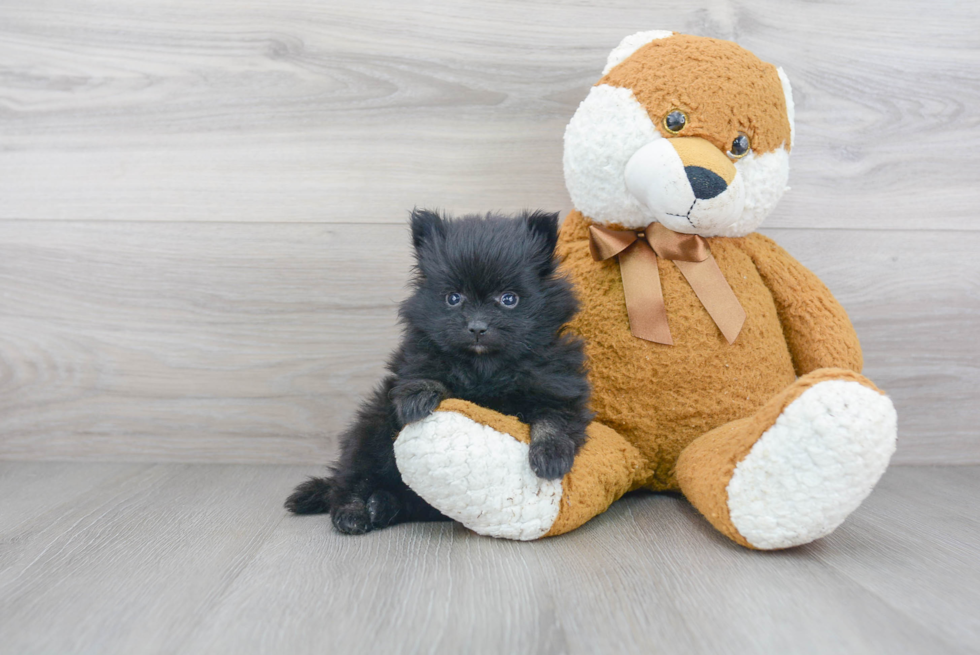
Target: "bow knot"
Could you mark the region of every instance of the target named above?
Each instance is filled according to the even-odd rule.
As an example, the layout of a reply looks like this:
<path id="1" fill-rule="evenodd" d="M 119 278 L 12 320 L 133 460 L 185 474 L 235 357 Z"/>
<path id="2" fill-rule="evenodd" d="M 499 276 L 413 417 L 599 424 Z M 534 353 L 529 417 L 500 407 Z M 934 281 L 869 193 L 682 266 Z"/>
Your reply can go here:
<path id="1" fill-rule="evenodd" d="M 655 221 L 642 230 L 614 230 L 596 225 L 590 225 L 590 250 L 594 261 L 602 261 L 615 256 L 619 260 L 631 330 L 634 336 L 661 344 L 672 345 L 657 263 L 657 256 L 673 261 L 690 285 L 706 310 L 729 343 L 733 343 L 744 324 L 745 313 L 713 257 L 705 239 L 700 236 L 674 232 Z"/>

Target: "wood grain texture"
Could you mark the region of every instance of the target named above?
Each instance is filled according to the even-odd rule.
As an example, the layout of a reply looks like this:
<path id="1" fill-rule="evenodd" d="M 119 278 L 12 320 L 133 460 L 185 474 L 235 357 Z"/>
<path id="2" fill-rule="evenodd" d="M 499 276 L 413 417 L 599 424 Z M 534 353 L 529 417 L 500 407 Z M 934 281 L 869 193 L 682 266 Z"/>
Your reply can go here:
<path id="1" fill-rule="evenodd" d="M 735 40 L 786 69 L 795 84 L 798 132 L 789 192 L 766 229 L 827 281 L 848 308 L 864 342 L 868 374 L 893 395 L 900 413 L 899 463 L 980 462 L 980 365 L 976 207 L 980 205 L 976 174 L 980 160 L 980 15 L 969 2 L 936 6 L 923 0 L 823 3 L 774 0 L 713 0 L 705 3 L 561 2 L 261 0 L 161 0 L 28 3 L 0 0 L 0 457 L 16 459 L 111 459 L 138 461 L 310 462 L 331 459 L 335 434 L 376 379 L 398 335 L 394 314 L 410 261 L 402 226 L 408 209 L 417 205 L 464 211 L 534 207 L 570 209 L 560 170 L 563 127 L 596 79 L 608 52 L 623 36 L 640 29 L 663 28 Z"/>
<path id="2" fill-rule="evenodd" d="M 980 515 L 971 499 L 980 485 L 980 476 L 974 467 L 958 467 L 941 470 L 946 479 L 936 484 L 937 468 L 903 468 L 898 476 L 886 479 L 886 493 L 872 495 L 867 502 L 867 511 L 858 512 L 850 522 L 852 539 L 845 540 L 836 535 L 808 547 L 817 558 L 907 615 L 920 626 L 931 625 L 960 643 L 969 643 L 976 649 L 980 632 L 980 595 L 971 602 L 958 592 L 966 585 L 976 586 L 978 582 L 978 559 L 969 546 L 980 538 Z M 872 574 L 867 565 L 868 554 L 884 552 L 889 555 L 879 558 Z M 923 553 L 946 563 L 936 570 L 923 562 Z"/>
<path id="3" fill-rule="evenodd" d="M 739 548 L 716 533 L 687 503 L 677 497 L 640 494 L 621 500 L 608 512 L 566 536 L 523 544 L 479 537 L 452 523 L 409 524 L 359 537 L 345 537 L 330 530 L 326 517 L 291 517 L 278 506 L 283 496 L 311 468 L 204 465 L 129 465 L 130 479 L 112 479 L 92 464 L 73 465 L 101 482 L 88 490 L 60 498 L 45 479 L 18 474 L 19 467 L 57 471 L 60 464 L 0 463 L 0 496 L 19 490 L 38 499 L 36 517 L 13 527 L 0 520 L 0 654 L 67 653 L 335 653 L 717 653 L 970 653 L 980 638 L 980 522 L 960 512 L 980 500 L 980 468 L 892 468 L 866 503 L 833 535 L 808 546 L 771 554 Z"/>
<path id="4" fill-rule="evenodd" d="M 217 466 L 208 468 L 157 464 L 120 481 L 111 481 L 77 497 L 61 497 L 62 504 L 12 529 L 4 525 L 0 565 L 0 621 L 5 627 L 0 651 L 11 653 L 69 653 L 82 652 L 171 653 L 217 599 L 282 519 L 281 498 L 290 486 L 286 479 L 303 471 L 295 468 Z M 59 498 L 58 488 L 47 479 L 32 488 L 41 499 Z M 52 622 L 63 621 L 64 630 L 50 630 Z"/>
<path id="5" fill-rule="evenodd" d="M 732 39 L 786 69 L 796 88 L 798 135 L 790 193 L 769 222 L 770 227 L 922 228 L 978 230 L 976 172 L 980 165 L 980 16 L 970 2 L 935 4 L 921 0 L 819 3 L 800 0 L 716 0 L 705 2 L 454 2 L 264 0 L 201 2 L 165 0 L 25 3 L 8 0 L 0 4 L 0 219 L 395 222 L 413 205 L 435 205 L 461 211 L 536 206 L 570 209 L 560 170 L 563 127 L 600 73 L 606 56 L 622 37 L 640 29 L 666 29 Z"/>
<path id="6" fill-rule="evenodd" d="M 15 464 L 0 462 L 0 525 L 6 531 L 18 529 L 22 523 L 31 521 L 57 507 L 75 502 L 79 498 L 96 487 L 122 484 L 128 478 L 136 476 L 148 469 L 151 465 L 112 463 L 90 463 L 80 467 L 73 462 L 19 462 Z"/>
<path id="7" fill-rule="evenodd" d="M 0 431 L 3 456 L 29 459 L 33 457 L 203 461 L 299 462 L 328 461 L 333 441 L 329 437 L 351 416 L 361 396 L 381 377 L 384 361 L 398 337 L 394 307 L 404 292 L 410 261 L 405 227 L 300 225 L 64 223 L 23 222 L 4 226 L 0 259 L 2 329 L 0 333 Z"/>
<path id="8" fill-rule="evenodd" d="M 384 360 L 397 342 L 396 303 L 404 294 L 411 258 L 406 227 L 384 225 L 61 222 L 0 222 L 0 457 L 10 459 L 84 459 L 141 461 L 328 462 L 334 454 L 334 437 L 352 416 L 358 401 L 382 376 Z M 974 232 L 942 233 L 778 229 L 766 231 L 824 280 L 848 309 L 864 345 L 867 374 L 894 397 L 900 415 L 899 463 L 980 463 L 979 421 L 980 345 L 975 336 L 980 317 L 980 235 Z"/>

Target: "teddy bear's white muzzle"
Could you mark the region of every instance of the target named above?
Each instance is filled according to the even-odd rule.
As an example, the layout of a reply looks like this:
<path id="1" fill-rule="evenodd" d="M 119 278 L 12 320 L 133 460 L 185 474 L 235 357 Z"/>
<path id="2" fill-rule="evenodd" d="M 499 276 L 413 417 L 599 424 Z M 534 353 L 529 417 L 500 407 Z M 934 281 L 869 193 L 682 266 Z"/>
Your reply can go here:
<path id="1" fill-rule="evenodd" d="M 700 189 L 696 192 L 684 163 L 669 139 L 656 139 L 637 150 L 629 160 L 625 168 L 625 182 L 628 190 L 651 214 L 654 219 L 670 229 L 682 233 L 716 233 L 734 224 L 742 214 L 745 198 L 743 181 L 737 173 L 724 190 L 710 197 Z M 719 178 L 719 185 L 725 185 L 724 181 Z"/>

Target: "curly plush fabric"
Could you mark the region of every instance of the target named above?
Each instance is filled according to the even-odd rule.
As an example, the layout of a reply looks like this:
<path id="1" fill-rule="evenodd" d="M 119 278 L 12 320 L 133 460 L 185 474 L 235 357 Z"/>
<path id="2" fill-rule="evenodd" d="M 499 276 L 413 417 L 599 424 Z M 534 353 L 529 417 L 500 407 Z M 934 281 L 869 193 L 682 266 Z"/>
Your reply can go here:
<path id="1" fill-rule="evenodd" d="M 594 262 L 588 249 L 588 219 L 573 211 L 563 223 L 558 246 L 563 269 L 575 284 L 583 309 L 569 327 L 585 339 L 593 387 L 593 408 L 600 422 L 614 429 L 640 450 L 654 470 L 643 485 L 655 490 L 677 489 L 673 468 L 679 454 L 695 438 L 724 423 L 747 416 L 797 378 L 774 298 L 743 244 L 761 237 L 707 239 L 713 255 L 748 316 L 740 335 L 733 345 L 728 343 L 675 265 L 662 257 L 657 261 L 674 346 L 666 346 L 635 338 L 630 332 L 619 268 L 617 261 Z M 818 285 L 812 292 L 826 295 L 826 306 L 839 306 L 824 286 Z M 824 333 L 813 337 L 836 340 L 836 334 Z"/>
<path id="2" fill-rule="evenodd" d="M 445 401 L 433 417 L 405 430 L 416 456 L 406 480 L 426 499 L 477 532 L 523 539 L 562 534 L 582 524 L 630 489 L 679 490 L 722 533 L 749 549 L 791 548 L 830 533 L 863 501 L 884 471 L 896 445 L 896 415 L 890 400 L 861 374 L 861 347 L 846 313 L 824 284 L 770 239 L 753 232 L 785 192 L 794 113 L 787 76 L 731 42 L 660 32 L 643 32 L 627 37 L 612 53 L 602 76 L 566 128 L 564 163 L 567 188 L 576 207 L 564 220 L 557 247 L 562 269 L 575 286 L 582 310 L 566 328 L 585 339 L 596 420 L 569 474 L 541 493 L 527 461 L 528 427 L 517 420 L 461 401 Z M 589 226 L 594 223 L 615 229 L 642 229 L 653 219 L 678 232 L 701 234 L 747 317 L 738 337 L 730 345 L 674 263 L 662 257 L 656 261 L 673 346 L 638 339 L 631 333 L 618 259 L 594 262 L 589 249 Z M 676 210 L 676 198 L 695 191 L 690 168 L 715 174 L 724 190 Z M 741 132 L 751 139 L 751 152 L 728 166 L 732 142 Z M 687 124 L 675 134 L 664 128 L 663 117 L 677 108 L 687 115 Z M 448 457 L 456 474 L 429 486 L 430 479 L 443 475 L 429 465 Z M 486 480 L 496 480 L 495 467 L 508 472 L 489 496 L 482 491 Z M 471 446 L 475 455 L 451 455 Z"/>
<path id="3" fill-rule="evenodd" d="M 403 479 L 418 493 L 446 515 L 483 534 L 518 540 L 532 540 L 546 535 L 559 516 L 563 488 L 560 480 L 542 480 L 535 475 L 528 465 L 527 428 L 512 417 L 496 415 L 499 420 L 490 420 L 502 430 L 457 412 L 439 410 L 423 420 L 406 426 L 395 441 L 395 458 Z"/>
<path id="4" fill-rule="evenodd" d="M 647 111 L 652 121 L 665 137 L 670 137 L 663 124 L 664 116 L 678 108 L 689 116 L 683 132 L 684 136 L 700 136 L 726 153 L 739 132 L 751 135 L 752 149 L 758 153 L 770 152 L 782 146 L 791 148 L 791 131 L 785 96 L 777 69 L 734 43 L 715 39 L 676 34 L 671 37 L 656 39 L 642 47 L 600 79 L 598 83 L 630 89 Z"/>
<path id="5" fill-rule="evenodd" d="M 773 296 L 785 339 L 790 350 L 797 375 L 803 375 L 820 368 L 837 366 L 860 372 L 863 365 L 863 356 L 857 336 L 845 311 L 818 277 L 795 260 L 771 239 L 759 234 L 755 234 L 740 240 L 742 247 L 752 260 L 764 283 Z"/>
<path id="6" fill-rule="evenodd" d="M 894 413 L 892 409 L 890 422 L 880 417 L 887 416 L 890 403 L 870 381 L 853 371 L 829 368 L 816 371 L 801 378 L 772 398 L 755 414 L 720 426 L 700 437 L 682 452 L 676 467 L 679 484 L 685 495 L 719 531 L 740 544 L 750 547 L 765 547 L 752 542 L 737 528 L 731 514 L 729 490 L 735 473 L 757 445 L 763 460 L 770 445 L 760 439 L 782 422 L 783 434 L 777 435 L 775 441 L 795 438 L 799 443 L 817 436 L 819 451 L 809 442 L 795 452 L 811 461 L 815 457 L 830 463 L 823 472 L 785 465 L 797 463 L 782 461 L 783 469 L 776 474 L 769 468 L 750 463 L 749 467 L 769 473 L 776 484 L 772 490 L 756 485 L 753 492 L 748 490 L 759 475 L 749 473 L 750 483 L 737 483 L 735 489 L 742 492 L 741 516 L 742 524 L 764 521 L 771 517 L 757 507 L 746 510 L 745 496 L 777 495 L 791 485 L 787 480 L 799 481 L 799 476 L 809 476 L 815 484 L 832 490 L 841 486 L 839 497 L 830 500 L 842 500 L 856 491 L 860 502 L 881 474 L 894 448 Z M 809 391 L 820 385 L 847 383 L 867 390 L 882 402 L 884 409 L 876 404 L 867 419 L 873 423 L 884 421 L 883 429 L 872 435 L 870 474 L 863 471 L 844 476 L 844 482 L 827 485 L 842 477 L 844 469 L 838 459 L 854 458 L 856 454 L 842 444 L 838 434 L 846 440 L 851 437 L 847 430 L 813 429 L 811 425 L 797 418 L 786 418 L 783 413 Z M 828 522 L 824 516 L 811 516 L 808 524 L 814 532 L 822 532 Z M 857 439 L 850 446 L 863 451 L 868 445 Z M 798 505 L 805 507 L 812 496 L 807 495 Z M 862 465 L 863 456 L 857 453 L 855 464 Z M 860 413 L 864 406 L 856 403 L 853 408 Z M 847 504 L 838 502 L 833 507 L 841 508 Z M 842 395 L 836 394 L 833 401 L 838 402 Z M 782 447 L 783 455 L 791 449 Z M 788 431 L 786 423 L 794 424 Z"/>
<path id="7" fill-rule="evenodd" d="M 637 450 L 612 430 L 595 422 L 588 427 L 588 440 L 576 457 L 572 470 L 561 480 L 548 481 L 537 478 L 528 464 L 529 427 L 514 417 L 501 414 L 459 399 L 444 400 L 432 415 L 405 428 L 395 442 L 396 461 L 403 478 L 413 489 L 442 512 L 480 534 L 520 540 L 529 540 L 568 532 L 604 511 L 646 474 L 642 457 Z"/>
<path id="8" fill-rule="evenodd" d="M 812 541 L 831 533 L 866 498 L 885 470 L 895 450 L 896 415 L 892 404 L 884 395 L 859 381 L 835 379 L 822 382 L 807 389 L 780 413 L 774 424 L 757 439 L 747 455 L 738 463 L 726 489 L 730 518 L 739 534 L 754 548 L 778 549 Z"/>
<path id="9" fill-rule="evenodd" d="M 652 220 L 667 220 L 682 209 L 670 209 L 668 215 L 645 206 L 623 184 L 624 170 L 633 155 L 655 140 L 697 139 L 713 146 L 723 157 L 740 134 L 748 138 L 751 149 L 734 163 L 738 173 L 730 192 L 698 205 L 697 233 L 706 236 L 744 236 L 756 229 L 773 209 L 787 187 L 790 148 L 793 144 L 794 107 L 789 80 L 780 70 L 729 42 L 661 32 L 642 32 L 628 37 L 612 52 L 604 75 L 582 102 L 566 128 L 563 161 L 566 184 L 576 209 L 597 222 L 620 224 L 631 229 L 642 228 Z M 665 129 L 664 117 L 677 109 L 686 115 L 686 124 L 675 134 Z M 685 224 L 682 217 L 680 225 L 668 226 L 683 233 Z M 739 197 L 744 197 L 744 207 L 738 211 Z M 673 172 L 684 180 L 683 170 Z"/>
<path id="10" fill-rule="evenodd" d="M 588 429 L 588 440 L 576 457 L 572 470 L 562 480 L 563 497 L 560 510 L 545 537 L 570 531 L 608 508 L 610 504 L 636 485 L 636 481 L 645 477 L 647 472 L 640 452 L 614 431 L 598 423 L 592 423 Z M 450 399 L 440 404 L 437 412 L 450 412 L 467 418 L 480 425 L 486 426 L 519 442 L 526 444 L 530 443 L 530 435 L 528 427 L 515 418 L 503 415 L 462 400 Z M 529 469 L 525 448 L 521 460 L 511 464 L 516 468 Z"/>

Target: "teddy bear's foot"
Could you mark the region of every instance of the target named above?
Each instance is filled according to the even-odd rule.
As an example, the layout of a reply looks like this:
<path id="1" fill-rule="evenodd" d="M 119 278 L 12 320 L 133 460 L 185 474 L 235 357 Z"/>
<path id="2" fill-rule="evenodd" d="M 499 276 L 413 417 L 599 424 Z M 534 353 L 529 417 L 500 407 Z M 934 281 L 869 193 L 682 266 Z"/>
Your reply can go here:
<path id="1" fill-rule="evenodd" d="M 456 399 L 443 402 L 433 414 L 404 428 L 394 443 L 396 462 L 404 481 L 423 499 L 442 513 L 481 535 L 520 540 L 530 540 L 568 532 L 604 510 L 644 475 L 639 452 L 615 432 L 595 423 L 588 428 L 589 438 L 576 457 L 572 470 L 560 480 L 544 480 L 535 475 L 528 460 L 530 438 L 528 426 L 514 418 Z"/>
<path id="2" fill-rule="evenodd" d="M 685 449 L 678 461 L 676 473 L 684 494 L 718 529 L 742 545 L 759 549 L 782 549 L 807 543 L 831 533 L 867 496 L 886 469 L 896 443 L 896 415 L 891 401 L 863 376 L 841 369 L 821 369 L 803 377 L 760 409 L 756 415 L 721 426 L 698 439 Z"/>

